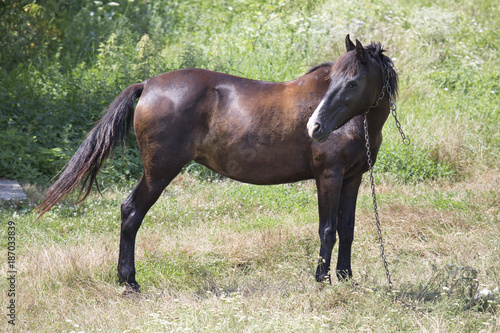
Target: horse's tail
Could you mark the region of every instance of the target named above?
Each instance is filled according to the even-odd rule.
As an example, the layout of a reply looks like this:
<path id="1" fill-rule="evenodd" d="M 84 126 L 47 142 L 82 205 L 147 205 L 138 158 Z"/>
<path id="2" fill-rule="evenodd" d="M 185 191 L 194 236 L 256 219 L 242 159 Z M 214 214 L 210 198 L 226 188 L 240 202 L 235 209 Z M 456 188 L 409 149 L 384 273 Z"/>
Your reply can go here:
<path id="1" fill-rule="evenodd" d="M 139 98 L 144 88 L 144 83 L 139 83 L 130 86 L 121 93 L 110 105 L 107 112 L 92 130 L 66 166 L 55 183 L 47 190 L 45 198 L 37 208 L 41 216 L 49 210 L 59 201 L 67 195 L 81 183 L 80 197 L 78 202 L 82 202 L 87 197 L 91 190 L 97 175 L 104 162 L 119 144 L 123 142 L 130 128 L 133 118 L 134 101 Z"/>

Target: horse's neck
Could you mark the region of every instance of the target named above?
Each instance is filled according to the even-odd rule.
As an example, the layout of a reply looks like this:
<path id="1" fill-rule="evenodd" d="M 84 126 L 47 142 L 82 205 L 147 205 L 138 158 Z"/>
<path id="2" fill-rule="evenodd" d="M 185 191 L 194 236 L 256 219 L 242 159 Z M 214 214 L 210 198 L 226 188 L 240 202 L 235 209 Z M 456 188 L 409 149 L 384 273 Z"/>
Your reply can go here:
<path id="1" fill-rule="evenodd" d="M 367 114 L 368 128 L 369 136 L 374 139 L 380 135 L 383 127 L 390 113 L 389 100 L 387 96 L 379 102 L 378 106 L 370 110 Z"/>

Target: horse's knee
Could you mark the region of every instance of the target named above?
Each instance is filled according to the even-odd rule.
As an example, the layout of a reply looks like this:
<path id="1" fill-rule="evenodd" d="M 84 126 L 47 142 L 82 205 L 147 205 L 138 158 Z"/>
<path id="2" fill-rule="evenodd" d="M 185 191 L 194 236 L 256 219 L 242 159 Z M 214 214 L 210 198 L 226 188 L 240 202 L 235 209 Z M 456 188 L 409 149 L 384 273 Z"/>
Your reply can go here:
<path id="1" fill-rule="evenodd" d="M 320 239 L 322 243 L 323 244 L 324 244 L 328 247 L 333 247 L 336 241 L 336 230 L 330 226 L 323 229 L 319 231 Z"/>

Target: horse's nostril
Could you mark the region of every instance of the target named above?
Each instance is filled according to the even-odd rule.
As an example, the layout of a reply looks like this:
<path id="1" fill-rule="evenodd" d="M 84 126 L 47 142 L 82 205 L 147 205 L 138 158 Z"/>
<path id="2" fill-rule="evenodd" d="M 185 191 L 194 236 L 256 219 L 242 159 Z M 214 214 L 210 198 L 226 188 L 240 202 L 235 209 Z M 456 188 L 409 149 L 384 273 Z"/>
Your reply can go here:
<path id="1" fill-rule="evenodd" d="M 320 135 L 321 131 L 321 127 L 320 123 L 319 123 L 314 120 L 309 120 L 308 125 L 307 123 L 307 128 L 309 136 L 315 140 L 317 140 L 316 138 Z"/>
<path id="2" fill-rule="evenodd" d="M 320 123 L 316 122 L 313 126 L 308 129 L 310 130 L 309 134 L 312 139 L 320 143 L 325 142 L 328 137 L 324 131 Z"/>
<path id="3" fill-rule="evenodd" d="M 312 133 L 314 134 L 318 134 L 319 130 L 320 132 L 321 125 L 319 123 L 315 123 L 315 125 L 314 125 Z"/>

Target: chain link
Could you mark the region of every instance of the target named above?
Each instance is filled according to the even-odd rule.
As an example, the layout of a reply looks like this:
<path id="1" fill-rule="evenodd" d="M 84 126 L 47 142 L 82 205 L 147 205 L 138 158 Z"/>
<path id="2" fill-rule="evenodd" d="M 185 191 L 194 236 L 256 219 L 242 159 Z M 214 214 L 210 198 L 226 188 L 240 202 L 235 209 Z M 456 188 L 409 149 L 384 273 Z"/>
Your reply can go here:
<path id="1" fill-rule="evenodd" d="M 373 163 L 371 157 L 371 150 L 368 131 L 367 113 L 364 114 L 364 126 L 366 146 L 367 161 L 369 168 L 369 173 L 372 197 L 376 224 L 381 253 L 380 256 L 384 266 L 388 284 L 390 289 L 392 286 L 391 275 L 388 266 L 382 234 L 378 209 L 373 172 Z M 409 145 L 411 141 L 404 133 L 401 124 L 398 119 L 397 114 L 397 107 L 394 101 L 390 81 L 388 66 L 384 64 L 385 78 L 384 86 L 377 100 L 370 108 L 371 109 L 376 107 L 387 91 L 389 98 L 389 105 L 390 111 L 395 120 L 396 126 L 402 138 L 404 145 Z"/>
<path id="2" fill-rule="evenodd" d="M 382 234 L 378 209 L 373 172 L 373 163 L 371 157 L 371 149 L 369 140 L 367 116 L 365 112 L 364 119 L 364 126 L 367 156 L 367 161 L 369 168 L 369 173 L 372 196 L 373 205 L 378 237 L 381 251 L 380 257 L 384 266 L 388 284 L 390 289 L 392 286 L 391 275 L 388 266 Z M 394 101 L 390 81 L 389 73 L 387 65 L 384 65 L 385 75 L 385 81 L 381 92 L 377 100 L 370 108 L 371 109 L 376 107 L 387 91 L 389 98 L 389 108 L 395 120 L 397 128 L 402 138 L 404 145 L 409 145 L 411 141 L 403 132 L 401 124 L 398 119 L 397 114 L 397 107 Z"/>
<path id="3" fill-rule="evenodd" d="M 409 138 L 404 134 L 401 124 L 398 119 L 397 114 L 397 106 L 394 101 L 393 98 L 391 84 L 390 86 L 389 81 L 390 79 L 388 74 L 386 74 L 386 85 L 385 83 L 386 88 L 381 90 L 383 90 L 387 89 L 387 90 L 389 97 L 389 104 L 391 113 L 393 116 L 395 120 L 396 126 L 402 138 L 404 146 L 405 145 L 409 145 L 411 142 Z M 385 69 L 386 73 L 388 73 L 387 68 L 386 66 Z M 375 105 L 377 105 L 379 101 L 377 101 Z"/>
<path id="4" fill-rule="evenodd" d="M 367 154 L 367 160 L 369 168 L 369 172 L 374 210 L 376 224 L 379 241 L 381 253 L 380 257 L 384 265 L 386 275 L 389 287 L 392 287 L 391 277 L 387 261 L 381 229 L 377 203 L 373 173 L 370 147 L 368 131 L 368 126 L 366 114 L 365 113 L 364 120 L 364 127 L 366 144 Z"/>

